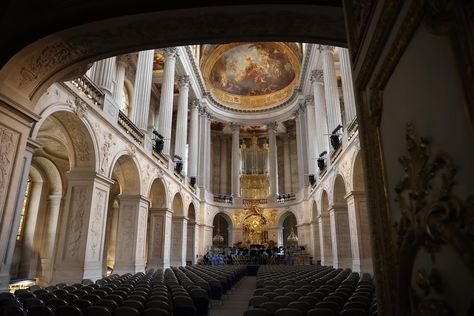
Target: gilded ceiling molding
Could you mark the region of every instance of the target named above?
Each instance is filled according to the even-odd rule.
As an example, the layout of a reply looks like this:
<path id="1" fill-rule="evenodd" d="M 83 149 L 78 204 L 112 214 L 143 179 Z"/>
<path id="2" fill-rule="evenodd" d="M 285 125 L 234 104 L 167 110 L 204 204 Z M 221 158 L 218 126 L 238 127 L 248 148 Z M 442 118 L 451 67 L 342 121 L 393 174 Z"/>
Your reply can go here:
<path id="1" fill-rule="evenodd" d="M 396 257 L 399 261 L 398 267 L 399 292 L 400 298 L 399 311 L 400 315 L 452 315 L 453 312 L 446 302 L 430 294 L 434 292 L 440 294 L 441 288 L 437 288 L 436 282 L 425 280 L 429 278 L 435 278 L 441 281 L 442 277 L 437 270 L 432 270 L 429 274 L 422 268 L 417 271 L 417 282 L 422 291 L 418 291 L 412 288 L 412 276 L 414 272 L 416 255 L 423 247 L 431 256 L 432 263 L 435 263 L 436 256 L 442 245 L 448 245 L 452 247 L 474 276 L 474 196 L 470 196 L 466 201 L 452 193 L 455 183 L 456 169 L 450 157 L 442 154 L 431 155 L 430 150 L 430 144 L 426 138 L 418 138 L 415 133 L 415 129 L 412 123 L 408 123 L 406 130 L 406 143 L 408 155 L 398 158 L 404 171 L 404 175 L 395 188 L 396 200 L 401 212 L 400 220 L 394 226 L 396 237 Z"/>

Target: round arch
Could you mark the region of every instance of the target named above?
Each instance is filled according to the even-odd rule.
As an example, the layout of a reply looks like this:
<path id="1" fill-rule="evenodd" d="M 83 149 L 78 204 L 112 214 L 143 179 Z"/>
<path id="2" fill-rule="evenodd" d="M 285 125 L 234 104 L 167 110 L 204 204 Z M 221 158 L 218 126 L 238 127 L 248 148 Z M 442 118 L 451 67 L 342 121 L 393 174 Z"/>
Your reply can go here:
<path id="1" fill-rule="evenodd" d="M 187 217 L 189 222 L 196 222 L 196 209 L 193 203 L 191 202 L 188 207 Z"/>
<path id="2" fill-rule="evenodd" d="M 217 212 L 213 217 L 212 224 L 213 228 L 213 232 L 212 236 L 214 236 L 218 233 L 220 233 L 224 239 L 223 245 L 226 246 L 232 246 L 232 238 L 231 234 L 233 226 L 232 220 L 230 216 L 227 214 L 223 212 Z"/>
<path id="3" fill-rule="evenodd" d="M 297 218 L 293 212 L 289 211 L 286 212 L 281 215 L 281 223 L 280 227 L 282 227 L 282 239 L 280 242 L 283 246 L 287 247 L 287 241 L 288 237 L 292 232 L 298 235 Z"/>
<path id="4" fill-rule="evenodd" d="M 183 200 L 181 195 L 178 191 L 174 196 L 172 202 L 172 206 L 173 216 L 183 216 L 185 215 L 184 212 Z"/>
<path id="5" fill-rule="evenodd" d="M 141 183 L 140 174 L 139 170 L 138 165 L 134 157 L 129 155 L 125 153 L 122 153 L 117 155 L 111 166 L 109 177 L 120 184 L 120 194 L 125 195 L 137 195 L 141 194 Z"/>
<path id="6" fill-rule="evenodd" d="M 162 178 L 155 178 L 152 183 L 149 192 L 148 196 L 150 200 L 151 204 L 150 208 L 165 208 L 168 206 L 168 202 L 167 197 L 168 197 L 166 184 L 163 180 Z"/>
<path id="7" fill-rule="evenodd" d="M 312 220 L 315 221 L 316 221 L 318 217 L 320 214 L 320 210 L 318 209 L 317 202 L 314 200 L 312 200 L 312 206 L 311 210 L 312 214 Z"/>
<path id="8" fill-rule="evenodd" d="M 326 214 L 328 214 L 329 210 L 329 199 L 328 194 L 326 190 L 323 190 L 321 194 L 320 203 L 321 203 L 320 212 L 321 215 Z"/>
<path id="9" fill-rule="evenodd" d="M 356 154 L 356 156 L 353 163 L 352 174 L 352 187 L 353 191 L 356 191 L 361 192 L 365 191 L 365 178 L 363 168 L 362 155 L 360 151 Z"/>
<path id="10" fill-rule="evenodd" d="M 289 209 L 280 214 L 280 215 L 277 221 L 278 225 L 278 227 L 282 227 L 284 221 L 287 217 L 291 215 L 295 216 L 296 222 L 298 222 L 298 217 L 293 209 Z"/>
<path id="11" fill-rule="evenodd" d="M 333 203 L 334 205 L 339 204 L 346 203 L 345 198 L 346 193 L 347 193 L 345 184 L 344 179 L 339 173 L 335 178 L 334 182 L 333 193 Z"/>

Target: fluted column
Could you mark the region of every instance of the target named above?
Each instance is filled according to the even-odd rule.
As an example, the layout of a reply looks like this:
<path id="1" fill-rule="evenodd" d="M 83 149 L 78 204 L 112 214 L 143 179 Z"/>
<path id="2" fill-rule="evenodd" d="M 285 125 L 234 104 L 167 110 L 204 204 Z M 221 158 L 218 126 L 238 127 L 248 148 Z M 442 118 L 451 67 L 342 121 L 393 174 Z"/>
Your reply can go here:
<path id="1" fill-rule="evenodd" d="M 322 70 L 312 70 L 311 80 L 314 94 L 314 105 L 316 124 L 316 129 L 315 127 L 316 135 L 316 155 L 318 156 L 324 151 L 329 151 L 329 142 L 327 118 L 326 105 L 325 95 L 323 81 L 324 76 Z"/>
<path id="2" fill-rule="evenodd" d="M 199 101 L 196 99 L 194 99 L 191 104 L 190 125 L 190 143 L 189 148 L 188 177 L 197 177 L 198 155 L 198 147 L 199 125 Z"/>
<path id="3" fill-rule="evenodd" d="M 297 155 L 298 177 L 298 190 L 302 188 L 304 185 L 304 168 L 303 153 L 304 155 L 303 148 L 303 140 L 301 131 L 302 119 L 302 115 L 301 117 L 302 112 L 301 109 L 298 109 L 295 114 L 296 116 L 296 127 L 297 149 Z"/>
<path id="4" fill-rule="evenodd" d="M 205 167 L 206 187 L 208 191 L 211 191 L 211 116 L 208 112 L 206 118 L 206 153 L 205 155 L 206 159 L 205 161 L 206 163 Z"/>
<path id="5" fill-rule="evenodd" d="M 221 139 L 221 148 L 219 160 L 220 162 L 220 193 L 224 195 L 228 193 L 227 190 L 227 180 L 228 176 L 227 161 L 227 139 L 223 137 Z"/>
<path id="6" fill-rule="evenodd" d="M 283 139 L 283 147 L 284 169 L 284 187 L 285 193 L 289 193 L 293 191 L 292 190 L 291 183 L 292 185 L 291 176 L 291 162 L 290 155 L 289 136 L 284 134 Z"/>
<path id="7" fill-rule="evenodd" d="M 172 124 L 173 104 L 174 83 L 175 69 L 175 65 L 177 54 L 177 48 L 167 48 L 163 50 L 165 60 L 163 74 L 163 79 L 160 99 L 159 122 L 158 126 L 159 132 L 164 138 L 164 144 L 162 152 L 165 156 L 170 156 L 171 131 Z"/>
<path id="8" fill-rule="evenodd" d="M 197 166 L 198 164 L 197 177 L 198 175 L 197 183 L 200 188 L 205 188 L 205 167 L 206 163 L 205 159 L 206 145 L 206 126 L 207 116 L 205 107 L 200 106 L 199 109 L 199 115 L 198 138 L 198 161 Z"/>
<path id="9" fill-rule="evenodd" d="M 183 76 L 178 79 L 179 89 L 178 107 L 177 118 L 176 130 L 175 147 L 175 154 L 182 158 L 184 163 L 186 149 L 187 139 L 188 110 L 188 103 L 189 81 L 189 76 Z"/>
<path id="10" fill-rule="evenodd" d="M 236 197 L 240 196 L 240 159 L 239 155 L 240 151 L 239 144 L 239 138 L 240 126 L 231 122 L 232 136 L 232 192 L 232 196 Z"/>
<path id="11" fill-rule="evenodd" d="M 317 155 L 315 146 L 316 142 L 316 121 L 315 116 L 314 101 L 312 96 L 307 96 L 305 100 L 306 108 L 306 118 L 307 126 L 306 131 L 307 149 L 308 169 L 308 173 L 315 175 L 317 172 L 317 163 L 316 161 Z"/>
<path id="12" fill-rule="evenodd" d="M 269 156 L 270 178 L 270 196 L 272 197 L 277 196 L 278 192 L 278 180 L 277 157 L 277 147 L 276 140 L 277 122 L 271 122 L 268 126 L 269 148 Z"/>
<path id="13" fill-rule="evenodd" d="M 348 49 L 344 48 L 339 48 L 340 67 L 342 86 L 343 95 L 344 101 L 344 106 L 346 122 L 348 124 L 352 122 L 356 117 L 356 113 L 354 92 L 350 59 L 349 53 Z"/>
<path id="14" fill-rule="evenodd" d="M 322 58 L 322 62 L 324 77 L 324 86 L 326 99 L 326 103 L 328 116 L 328 126 L 329 132 L 332 132 L 338 125 L 342 123 L 340 106 L 339 95 L 335 70 L 334 61 L 334 47 L 324 45 L 320 45 L 320 47 Z"/>
<path id="15" fill-rule="evenodd" d="M 126 64 L 122 61 L 118 60 L 116 65 L 115 86 L 113 94 L 113 97 L 120 109 L 122 107 L 124 100 L 123 101 L 123 96 L 125 77 Z M 129 115 L 129 112 L 125 114 Z"/>
<path id="16" fill-rule="evenodd" d="M 116 57 L 111 57 L 95 62 L 93 68 L 91 72 L 92 80 L 95 84 L 105 92 L 110 95 L 112 95 L 113 89 L 113 82 L 114 78 Z"/>
<path id="17" fill-rule="evenodd" d="M 138 56 L 137 67 L 136 71 L 134 92 L 131 104 L 132 110 L 132 114 L 131 119 L 141 130 L 145 132 L 147 131 L 151 92 L 152 76 L 153 66 L 154 50 L 148 50 L 146 51 L 139 51 Z"/>

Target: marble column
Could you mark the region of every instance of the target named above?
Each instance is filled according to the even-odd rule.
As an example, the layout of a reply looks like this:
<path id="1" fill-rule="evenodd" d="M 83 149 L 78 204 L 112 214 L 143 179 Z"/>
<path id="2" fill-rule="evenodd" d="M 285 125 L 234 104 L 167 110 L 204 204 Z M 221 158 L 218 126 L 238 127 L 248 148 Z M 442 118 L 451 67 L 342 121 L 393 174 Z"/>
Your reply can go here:
<path id="1" fill-rule="evenodd" d="M 350 124 L 356 117 L 356 112 L 354 92 L 352 76 L 352 72 L 349 53 L 348 49 L 344 48 L 339 48 L 340 70 L 341 73 L 342 89 L 344 101 L 344 105 L 346 124 Z"/>
<path id="2" fill-rule="evenodd" d="M 140 195 L 134 195 L 132 196 L 119 196 L 120 204 L 118 222 L 115 265 L 114 272 L 119 274 L 145 272 L 145 249 L 147 225 L 149 201 Z"/>
<path id="3" fill-rule="evenodd" d="M 205 167 L 205 171 L 206 187 L 207 191 L 211 191 L 211 177 L 212 173 L 211 166 L 211 117 L 210 113 L 207 113 L 206 128 L 206 151 L 205 155 L 206 159 L 205 160 L 206 164 Z"/>
<path id="4" fill-rule="evenodd" d="M 187 218 L 183 216 L 172 216 L 171 237 L 171 241 L 170 266 L 186 266 L 187 235 Z"/>
<path id="5" fill-rule="evenodd" d="M 240 126 L 231 122 L 232 136 L 232 176 L 231 189 L 233 197 L 240 197 L 240 142 L 239 140 Z"/>
<path id="6" fill-rule="evenodd" d="M 300 190 L 304 185 L 304 163 L 303 159 L 304 157 L 302 132 L 302 110 L 298 109 L 295 114 L 296 116 L 296 127 L 297 149 L 297 155 L 298 177 L 298 186 L 297 190 Z"/>
<path id="7" fill-rule="evenodd" d="M 112 95 L 114 88 L 114 83 L 116 56 L 100 60 L 94 63 L 93 68 L 91 72 L 92 80 L 101 90 L 110 95 Z"/>
<path id="8" fill-rule="evenodd" d="M 321 265 L 333 265 L 333 257 L 331 231 L 331 222 L 329 213 L 325 212 L 327 213 L 322 214 L 318 217 L 319 231 L 320 242 L 321 258 Z"/>
<path id="9" fill-rule="evenodd" d="M 205 158 L 206 150 L 206 136 L 207 115 L 205 107 L 200 107 L 199 112 L 199 133 L 198 131 L 199 138 L 198 145 L 199 143 L 198 154 L 198 168 L 197 173 L 198 177 L 197 182 L 199 187 L 203 190 L 205 189 L 205 167 L 207 162 L 205 161 L 206 157 Z"/>
<path id="10" fill-rule="evenodd" d="M 162 152 L 165 156 L 170 156 L 171 132 L 172 124 L 173 106 L 174 84 L 175 68 L 175 64 L 177 56 L 177 48 L 167 48 L 163 50 L 165 60 L 163 74 L 163 79 L 160 99 L 159 122 L 158 126 L 159 132 L 164 138 L 164 144 Z"/>
<path id="11" fill-rule="evenodd" d="M 153 66 L 154 50 L 148 50 L 138 52 L 138 57 L 133 98 L 131 102 L 132 114 L 131 119 L 136 125 L 136 126 L 146 134 L 147 133 L 149 109 L 150 107 L 151 90 Z"/>
<path id="12" fill-rule="evenodd" d="M 102 277 L 102 271 L 103 253 L 110 186 L 112 181 L 100 175 L 88 172 L 73 170 L 67 174 L 68 184 L 60 227 L 56 258 L 53 272 L 52 283 L 66 282 L 71 283 L 79 282 L 85 278 L 96 280 Z"/>
<path id="13" fill-rule="evenodd" d="M 188 176 L 197 178 L 198 162 L 198 148 L 199 126 L 199 102 L 196 98 L 191 102 L 190 121 L 189 141 L 188 170 Z"/>
<path id="14" fill-rule="evenodd" d="M 325 45 L 320 45 L 320 49 L 322 57 L 322 62 L 324 77 L 324 85 L 328 118 L 328 129 L 330 133 L 340 124 L 342 124 L 341 112 L 340 105 L 339 94 L 335 69 L 334 62 L 334 47 Z"/>
<path id="15" fill-rule="evenodd" d="M 365 194 L 362 192 L 351 191 L 346 197 L 348 212 L 351 244 L 352 256 L 352 271 L 372 273 L 373 271 L 369 226 L 367 210 L 367 203 Z"/>
<path id="16" fill-rule="evenodd" d="M 292 191 L 291 167 L 290 150 L 289 140 L 289 136 L 288 134 L 283 136 L 283 147 L 284 169 L 284 187 L 285 193 L 291 193 Z"/>
<path id="17" fill-rule="evenodd" d="M 149 225 L 150 225 L 148 241 L 148 261 L 147 268 L 161 268 L 165 269 L 170 267 L 171 241 L 172 211 L 167 208 L 152 208 L 149 210 L 150 216 Z"/>
<path id="18" fill-rule="evenodd" d="M 178 102 L 177 121 L 176 127 L 175 146 L 174 154 L 181 157 L 184 165 L 184 161 L 186 152 L 187 136 L 188 114 L 188 99 L 189 85 L 190 81 L 188 76 L 183 76 L 178 78 L 179 92 Z"/>
<path id="19" fill-rule="evenodd" d="M 338 204 L 330 207 L 329 211 L 330 217 L 331 232 L 332 240 L 333 260 L 333 264 L 335 268 L 352 268 L 352 260 L 351 239 L 350 235 L 347 205 Z"/>
<path id="20" fill-rule="evenodd" d="M 307 148 L 308 170 L 308 174 L 317 175 L 317 155 L 315 146 L 316 144 L 316 122 L 315 113 L 314 98 L 311 96 L 306 96 L 305 102 L 306 106 L 306 121 L 307 125 L 306 132 Z"/>
<path id="21" fill-rule="evenodd" d="M 221 136 L 221 141 L 220 139 L 221 147 L 220 156 L 218 160 L 220 161 L 220 190 L 219 192 L 224 195 L 228 194 L 227 187 L 227 180 L 229 175 L 229 171 L 227 167 L 227 138 Z"/>
<path id="22" fill-rule="evenodd" d="M 269 164 L 270 172 L 269 170 L 270 176 L 270 196 L 275 198 L 278 194 L 278 179 L 277 156 L 277 149 L 276 136 L 277 128 L 278 124 L 276 122 L 272 122 L 268 124 L 269 149 Z"/>
<path id="23" fill-rule="evenodd" d="M 323 81 L 324 76 L 322 70 L 312 70 L 311 80 L 314 94 L 314 105 L 316 124 L 316 130 L 315 128 L 316 136 L 316 153 L 318 157 L 324 151 L 329 152 L 329 136 L 327 119 L 326 104 L 324 88 Z"/>
<path id="24" fill-rule="evenodd" d="M 123 61 L 119 60 L 117 60 L 116 67 L 115 86 L 113 94 L 113 97 L 120 109 L 122 107 L 124 101 L 123 98 L 124 89 L 125 77 L 126 65 Z M 126 113 L 124 114 L 128 115 L 131 113 Z"/>

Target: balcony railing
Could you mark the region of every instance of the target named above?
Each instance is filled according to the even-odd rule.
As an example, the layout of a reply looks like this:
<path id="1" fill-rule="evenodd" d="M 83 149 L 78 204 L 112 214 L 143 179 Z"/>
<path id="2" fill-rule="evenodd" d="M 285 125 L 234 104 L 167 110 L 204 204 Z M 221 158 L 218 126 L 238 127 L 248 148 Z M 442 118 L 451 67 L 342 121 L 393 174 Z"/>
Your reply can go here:
<path id="1" fill-rule="evenodd" d="M 265 198 L 263 199 L 244 199 L 243 198 L 242 203 L 244 206 L 248 206 L 258 204 L 267 204 L 268 202 L 269 201 Z"/>
<path id="2" fill-rule="evenodd" d="M 86 75 L 83 75 L 74 80 L 71 81 L 71 83 L 96 105 L 102 106 L 104 97 L 104 93 L 98 88 L 95 85 Z"/>
<path id="3" fill-rule="evenodd" d="M 214 195 L 214 202 L 224 203 L 228 204 L 232 204 L 233 202 L 233 197 L 229 195 Z"/>
<path id="4" fill-rule="evenodd" d="M 296 200 L 296 194 L 294 193 L 290 193 L 286 194 L 279 194 L 277 198 L 277 202 L 280 203 L 284 203 L 290 201 Z"/>
<path id="5" fill-rule="evenodd" d="M 121 111 L 119 111 L 118 122 L 118 123 L 127 133 L 131 135 L 133 139 L 141 145 L 143 144 L 144 140 L 144 135 L 132 121 Z"/>

